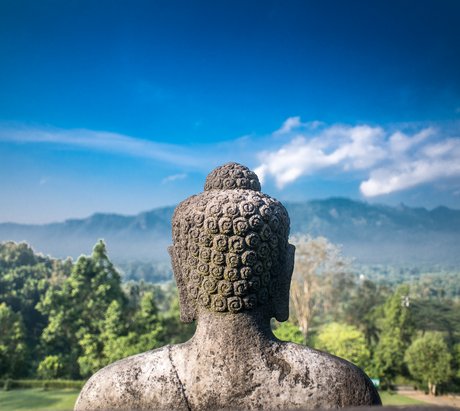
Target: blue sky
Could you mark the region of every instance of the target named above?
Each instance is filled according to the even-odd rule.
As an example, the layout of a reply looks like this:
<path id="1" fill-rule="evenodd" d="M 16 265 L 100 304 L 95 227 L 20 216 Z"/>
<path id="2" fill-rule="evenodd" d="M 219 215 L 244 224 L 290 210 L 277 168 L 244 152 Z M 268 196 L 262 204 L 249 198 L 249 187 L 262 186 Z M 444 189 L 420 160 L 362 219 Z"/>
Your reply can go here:
<path id="1" fill-rule="evenodd" d="M 282 200 L 298 200 L 342 196 L 373 202 L 432 207 L 442 204 L 460 209 L 460 3 L 456 1 L 167 1 L 32 1 L 0 1 L 0 177 L 0 221 L 39 223 L 87 216 L 95 212 L 135 213 L 158 206 L 173 204 L 201 190 L 206 175 L 213 167 L 228 161 L 239 161 L 258 171 L 263 181 L 263 190 Z"/>

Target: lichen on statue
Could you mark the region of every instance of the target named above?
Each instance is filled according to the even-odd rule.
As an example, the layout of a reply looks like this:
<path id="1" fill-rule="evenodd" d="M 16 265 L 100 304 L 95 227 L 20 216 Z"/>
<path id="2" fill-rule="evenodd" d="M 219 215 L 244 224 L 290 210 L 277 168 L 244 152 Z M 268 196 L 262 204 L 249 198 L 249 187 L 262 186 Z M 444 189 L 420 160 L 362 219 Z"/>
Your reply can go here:
<path id="1" fill-rule="evenodd" d="M 189 198 L 178 205 L 172 219 L 172 245 L 169 250 L 180 299 L 181 320 L 185 322 L 197 321 L 196 333 L 191 340 L 179 345 L 171 345 L 124 359 L 102 369 L 87 381 L 76 403 L 75 410 L 131 409 L 148 410 L 294 409 L 331 408 L 380 404 L 380 399 L 370 380 L 360 369 L 344 360 L 305 346 L 280 341 L 273 335 L 270 325 L 271 317 L 283 322 L 289 318 L 289 289 L 293 268 L 295 247 L 288 242 L 290 222 L 287 211 L 280 202 L 261 192 L 260 183 L 255 173 L 238 163 L 228 163 L 212 171 L 207 177 L 204 192 Z"/>

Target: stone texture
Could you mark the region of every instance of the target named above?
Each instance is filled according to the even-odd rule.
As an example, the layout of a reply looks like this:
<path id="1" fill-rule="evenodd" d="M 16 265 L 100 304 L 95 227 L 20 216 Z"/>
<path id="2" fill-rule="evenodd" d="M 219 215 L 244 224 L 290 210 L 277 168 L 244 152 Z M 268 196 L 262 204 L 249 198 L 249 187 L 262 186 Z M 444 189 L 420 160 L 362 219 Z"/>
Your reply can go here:
<path id="1" fill-rule="evenodd" d="M 289 278 L 283 274 L 281 267 L 285 265 L 292 246 L 288 246 L 289 220 L 287 212 L 280 202 L 260 192 L 260 184 L 256 175 L 247 168 L 235 163 L 230 163 L 218 168 L 209 174 L 206 180 L 205 191 L 199 195 L 190 197 L 177 207 L 173 216 L 173 246 L 169 249 L 181 293 L 182 315 L 181 319 L 186 322 L 195 321 L 197 308 L 203 307 L 215 312 L 230 312 L 235 313 L 253 309 L 258 306 L 266 306 L 279 321 L 287 320 L 288 310 L 286 304 L 268 304 L 276 294 L 274 290 L 284 290 L 283 298 L 288 296 L 289 288 Z"/>
<path id="2" fill-rule="evenodd" d="M 330 408 L 380 404 L 379 396 L 369 379 L 359 368 L 339 358 L 302 346 L 277 340 L 270 330 L 270 320 L 274 317 L 280 321 L 287 320 L 289 313 L 289 290 L 294 258 L 294 247 L 288 243 L 289 219 L 287 212 L 280 202 L 260 192 L 260 184 L 256 175 L 245 167 L 235 163 L 229 163 L 212 171 L 206 179 L 205 191 L 184 201 L 177 207 L 173 217 L 173 245 L 169 248 L 181 303 L 181 319 L 186 322 L 197 320 L 197 330 L 193 338 L 184 344 L 169 346 L 121 360 L 99 371 L 87 382 L 78 399 L 74 410 L 129 409 L 194 410 L 243 409 L 293 409 Z"/>

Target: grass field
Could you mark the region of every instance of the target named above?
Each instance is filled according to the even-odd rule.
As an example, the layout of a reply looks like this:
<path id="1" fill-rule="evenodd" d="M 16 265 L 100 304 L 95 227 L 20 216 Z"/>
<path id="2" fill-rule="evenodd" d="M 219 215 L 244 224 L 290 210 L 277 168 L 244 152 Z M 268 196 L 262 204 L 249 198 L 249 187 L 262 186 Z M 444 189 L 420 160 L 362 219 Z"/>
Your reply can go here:
<path id="1" fill-rule="evenodd" d="M 23 411 L 27 410 L 42 411 L 71 411 L 73 407 L 79 392 L 79 390 L 52 390 L 44 391 L 41 389 L 13 389 L 15 390 L 5 391 L 0 390 L 0 407 L 1 411 Z"/>
<path id="2" fill-rule="evenodd" d="M 380 392 L 379 392 L 382 402 L 383 405 L 395 405 L 395 406 L 399 405 L 403 406 L 404 405 L 408 405 L 425 404 L 427 403 L 417 400 L 398 394 L 386 391 L 382 391 Z"/>
<path id="3" fill-rule="evenodd" d="M 27 410 L 40 411 L 71 411 L 78 395 L 79 390 L 52 390 L 44 391 L 41 389 L 16 389 L 9 391 L 0 391 L 0 407 L 1 411 L 23 411 Z M 382 399 L 383 405 L 398 405 L 425 404 L 425 403 L 397 394 L 386 392 L 379 392 Z"/>

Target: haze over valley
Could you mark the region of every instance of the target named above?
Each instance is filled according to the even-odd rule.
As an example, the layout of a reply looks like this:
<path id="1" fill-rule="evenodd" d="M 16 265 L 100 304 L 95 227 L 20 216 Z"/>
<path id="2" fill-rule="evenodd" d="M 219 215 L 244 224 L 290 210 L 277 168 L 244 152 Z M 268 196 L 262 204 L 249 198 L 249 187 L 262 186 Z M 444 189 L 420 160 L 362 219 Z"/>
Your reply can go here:
<path id="1" fill-rule="evenodd" d="M 291 219 L 291 235 L 307 234 L 313 237 L 322 236 L 341 246 L 344 255 L 353 258 L 357 264 L 382 264 L 419 266 L 423 265 L 456 266 L 460 265 L 460 210 L 441 207 L 430 210 L 423 208 L 413 208 L 402 205 L 395 207 L 384 205 L 376 205 L 344 198 L 332 198 L 324 200 L 285 203 Z M 170 224 L 174 206 L 154 209 L 131 216 L 98 213 L 84 219 L 69 219 L 63 222 L 39 225 L 0 223 L 0 241 L 14 240 L 27 242 L 38 252 L 60 258 L 71 257 L 75 259 L 82 254 L 89 254 L 97 239 L 105 239 L 110 257 L 115 263 L 123 265 L 135 262 L 153 265 L 168 271 L 169 263 L 167 248 L 171 241 L 171 229 Z"/>

